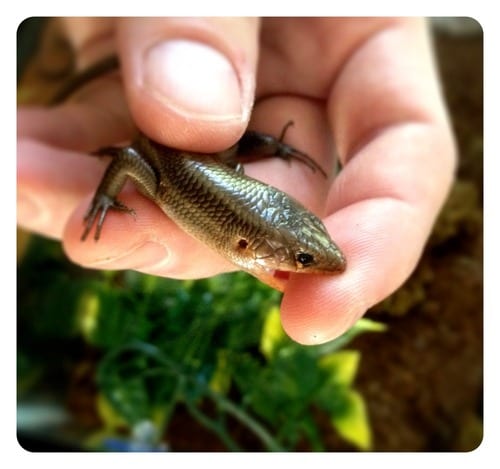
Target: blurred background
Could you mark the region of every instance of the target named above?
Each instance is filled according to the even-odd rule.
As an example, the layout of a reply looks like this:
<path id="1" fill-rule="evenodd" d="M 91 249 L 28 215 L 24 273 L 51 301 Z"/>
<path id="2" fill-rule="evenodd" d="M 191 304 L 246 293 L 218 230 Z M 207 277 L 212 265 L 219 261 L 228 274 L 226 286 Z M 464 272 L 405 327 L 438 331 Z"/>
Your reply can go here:
<path id="1" fill-rule="evenodd" d="M 480 25 L 471 18 L 434 18 L 429 20 L 434 35 L 436 57 L 459 148 L 459 174 L 415 273 L 394 295 L 372 309 L 354 328 L 334 342 L 315 347 L 303 347 L 287 339 L 280 326 L 278 308 L 281 295 L 241 272 L 198 281 L 175 281 L 130 272 L 98 272 L 81 269 L 67 261 L 59 244 L 18 230 L 17 303 L 17 345 L 18 442 L 30 451 L 222 451 L 235 450 L 364 451 L 470 451 L 478 446 L 482 440 L 483 261 L 482 225 L 483 163 L 483 37 Z M 45 104 L 72 72 L 72 53 L 53 19 L 29 18 L 18 28 L 18 104 Z"/>

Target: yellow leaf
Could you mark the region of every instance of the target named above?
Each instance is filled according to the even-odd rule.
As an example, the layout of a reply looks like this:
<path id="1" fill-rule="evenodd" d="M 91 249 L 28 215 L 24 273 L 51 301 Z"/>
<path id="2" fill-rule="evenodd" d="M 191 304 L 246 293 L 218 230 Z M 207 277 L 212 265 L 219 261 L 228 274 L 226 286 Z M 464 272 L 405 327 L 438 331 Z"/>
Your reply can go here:
<path id="1" fill-rule="evenodd" d="M 360 359 L 360 352 L 353 350 L 343 350 L 338 352 L 330 354 L 320 358 L 318 362 L 318 365 L 330 373 L 330 379 L 332 383 L 346 385 L 350 385 L 353 381 L 356 375 Z"/>
<path id="2" fill-rule="evenodd" d="M 27 250 L 31 237 L 30 233 L 19 228 L 17 228 L 17 235 L 16 239 L 17 243 L 16 248 L 17 246 L 17 263 L 19 264 L 22 260 Z"/>
<path id="3" fill-rule="evenodd" d="M 93 334 L 97 325 L 100 307 L 100 303 L 98 295 L 89 291 L 85 291 L 81 296 L 77 308 L 77 315 L 79 328 L 82 334 L 87 341 L 91 342 Z"/>
<path id="4" fill-rule="evenodd" d="M 105 428 L 113 430 L 119 428 L 124 428 L 128 427 L 126 420 L 117 413 L 112 406 L 106 397 L 101 392 L 97 396 L 97 411 L 99 416 L 103 422 Z"/>
<path id="5" fill-rule="evenodd" d="M 212 391 L 217 392 L 221 394 L 227 394 L 231 383 L 231 376 L 228 364 L 227 355 L 223 351 L 219 351 L 217 355 L 217 363 L 216 368 L 210 380 L 209 386 Z"/>
<path id="6" fill-rule="evenodd" d="M 383 323 L 365 318 L 362 318 L 357 321 L 353 327 L 361 331 L 366 332 L 383 332 L 387 330 L 387 325 Z"/>
<path id="7" fill-rule="evenodd" d="M 272 357 L 279 344 L 287 337 L 281 325 L 279 307 L 272 307 L 269 312 L 264 322 L 260 345 L 260 349 L 264 356 L 269 359 Z"/>
<path id="8" fill-rule="evenodd" d="M 332 424 L 338 432 L 344 439 L 353 444 L 358 448 L 362 450 L 370 450 L 372 445 L 372 435 L 365 403 L 361 395 L 357 391 L 349 390 L 345 395 L 347 406 L 344 412 L 338 415 L 332 416 Z"/>

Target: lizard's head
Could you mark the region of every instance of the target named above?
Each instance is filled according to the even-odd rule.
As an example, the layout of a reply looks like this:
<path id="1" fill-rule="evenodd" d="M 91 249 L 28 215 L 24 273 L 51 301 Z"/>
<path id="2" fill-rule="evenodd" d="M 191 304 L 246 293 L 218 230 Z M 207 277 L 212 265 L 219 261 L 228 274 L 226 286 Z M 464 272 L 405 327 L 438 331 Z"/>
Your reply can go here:
<path id="1" fill-rule="evenodd" d="M 279 286 L 275 285 L 276 282 L 270 281 L 271 277 L 280 278 L 286 277 L 285 272 L 307 273 L 314 274 L 334 274 L 343 272 L 346 267 L 346 260 L 343 254 L 331 238 L 322 222 L 311 213 L 304 213 L 302 217 L 295 219 L 284 228 L 275 228 L 251 237 L 240 236 L 237 240 L 237 256 L 236 263 L 256 277 L 282 290 L 283 282 L 278 280 Z"/>

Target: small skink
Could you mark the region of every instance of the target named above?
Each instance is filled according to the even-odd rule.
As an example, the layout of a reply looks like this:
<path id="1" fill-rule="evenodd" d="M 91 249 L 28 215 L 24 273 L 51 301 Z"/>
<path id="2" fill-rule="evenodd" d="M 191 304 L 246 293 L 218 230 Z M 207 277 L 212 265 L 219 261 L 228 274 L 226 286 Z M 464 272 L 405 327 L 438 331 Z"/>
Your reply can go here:
<path id="1" fill-rule="evenodd" d="M 345 257 L 329 235 L 321 220 L 294 199 L 278 189 L 246 176 L 238 159 L 278 157 L 288 160 L 299 160 L 313 170 L 326 174 L 311 157 L 282 142 L 288 123 L 279 138 L 248 130 L 235 145 L 221 153 L 203 154 L 174 149 L 157 143 L 141 134 L 128 146 L 102 148 L 95 153 L 112 157 L 85 217 L 85 229 L 81 240 L 86 239 L 96 223 L 95 240 L 99 239 L 107 211 L 112 209 L 135 213 L 116 198 L 129 177 L 140 192 L 152 200 L 181 228 L 220 254 L 238 267 L 277 289 L 283 291 L 285 283 L 283 272 L 293 272 L 317 274 L 332 274 L 344 271 L 346 267 Z M 79 86 L 98 75 L 91 70 L 73 80 Z M 76 87 L 70 84 L 58 97 L 58 102 Z M 105 69 L 101 63 L 92 68 L 102 74 Z M 117 59 L 106 59 L 115 68 L 118 64 Z"/>

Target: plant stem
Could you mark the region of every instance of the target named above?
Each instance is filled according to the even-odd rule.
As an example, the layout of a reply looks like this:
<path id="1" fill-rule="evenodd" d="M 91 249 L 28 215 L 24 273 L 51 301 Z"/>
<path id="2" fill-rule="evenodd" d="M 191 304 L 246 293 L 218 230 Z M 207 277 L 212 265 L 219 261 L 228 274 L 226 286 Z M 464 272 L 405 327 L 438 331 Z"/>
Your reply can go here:
<path id="1" fill-rule="evenodd" d="M 241 451 L 241 449 L 229 435 L 225 429 L 220 425 L 215 422 L 198 410 L 196 404 L 187 403 L 187 408 L 189 413 L 201 424 L 216 434 L 223 442 L 230 451 Z"/>
<path id="2" fill-rule="evenodd" d="M 281 452 L 285 450 L 271 435 L 263 426 L 240 408 L 230 401 L 226 399 L 221 395 L 215 392 L 209 391 L 209 395 L 220 408 L 224 410 L 253 431 L 256 435 L 270 451 Z"/>

